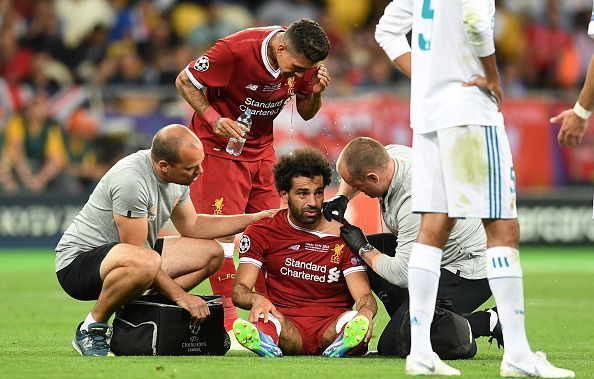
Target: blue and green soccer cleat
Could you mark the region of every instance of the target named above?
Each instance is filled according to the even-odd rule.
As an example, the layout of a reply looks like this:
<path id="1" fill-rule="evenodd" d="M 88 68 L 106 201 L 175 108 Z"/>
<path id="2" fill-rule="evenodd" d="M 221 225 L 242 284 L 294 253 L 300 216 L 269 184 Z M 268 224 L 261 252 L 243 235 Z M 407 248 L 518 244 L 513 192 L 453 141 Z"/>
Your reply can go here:
<path id="1" fill-rule="evenodd" d="M 369 321 L 366 317 L 359 315 L 348 321 L 343 331 L 331 345 L 321 354 L 326 357 L 335 357 L 340 358 L 346 356 L 349 351 L 360 345 L 363 341 L 366 334 L 369 329 Z"/>
<path id="2" fill-rule="evenodd" d="M 252 322 L 239 318 L 233 322 L 233 332 L 238 342 L 244 347 L 263 357 L 282 357 L 282 351 L 268 334 L 261 332 Z"/>

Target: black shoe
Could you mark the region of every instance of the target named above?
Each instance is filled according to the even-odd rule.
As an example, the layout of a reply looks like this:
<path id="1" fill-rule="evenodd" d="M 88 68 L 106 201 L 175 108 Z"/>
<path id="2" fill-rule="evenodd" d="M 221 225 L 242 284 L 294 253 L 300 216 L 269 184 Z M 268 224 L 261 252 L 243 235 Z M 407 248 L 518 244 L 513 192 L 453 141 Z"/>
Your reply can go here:
<path id="1" fill-rule="evenodd" d="M 504 347 L 504 342 L 501 325 L 497 311 L 497 307 L 495 307 L 488 310 L 486 311 L 490 311 L 495 312 L 498 318 L 497 322 L 494 328 L 490 333 L 490 337 L 488 340 L 490 344 L 490 346 L 493 342 L 493 340 L 496 340 L 498 348 L 500 348 Z"/>

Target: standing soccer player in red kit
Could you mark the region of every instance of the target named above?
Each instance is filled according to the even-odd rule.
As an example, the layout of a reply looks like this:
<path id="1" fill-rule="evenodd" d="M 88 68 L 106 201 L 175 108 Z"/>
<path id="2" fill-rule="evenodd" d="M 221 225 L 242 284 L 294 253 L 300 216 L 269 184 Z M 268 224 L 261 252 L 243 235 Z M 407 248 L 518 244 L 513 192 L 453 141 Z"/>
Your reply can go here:
<path id="1" fill-rule="evenodd" d="M 203 142 L 206 156 L 203 165 L 206 173 L 191 185 L 191 199 L 198 213 L 225 214 L 251 213 L 279 206 L 280 200 L 275 190 L 272 169 L 275 157 L 273 146 L 273 121 L 294 94 L 296 101 L 296 109 L 303 119 L 309 120 L 318 112 L 322 103 L 322 93 L 331 81 L 326 66 L 318 63 L 327 57 L 330 45 L 327 36 L 318 23 L 303 18 L 287 27 L 276 26 L 246 29 L 217 41 L 214 46 L 188 65 L 177 77 L 176 86 L 179 92 L 195 111 L 189 127 Z M 225 295 L 225 326 L 229 331 L 237 315 L 230 298 L 235 272 L 233 260 L 234 235 L 221 240 L 225 254 L 225 260 L 222 269 L 209 279 L 214 293 Z M 225 152 L 225 148 L 230 137 L 246 138 L 245 147 L 238 157 Z M 234 120 L 247 109 L 251 110 L 253 124 L 249 132 Z"/>
<path id="2" fill-rule="evenodd" d="M 336 221 L 328 221 L 322 216 L 321 209 L 324 198 L 324 190 L 331 180 L 331 169 L 324 155 L 311 148 L 303 148 L 280 158 L 273 170 L 277 189 L 290 208 L 280 211 L 267 222 L 255 222 L 246 229 L 239 244 L 240 262 L 233 292 L 233 301 L 239 307 L 250 310 L 248 320 L 237 319 L 234 324 L 233 331 L 239 343 L 261 356 L 274 357 L 285 355 L 318 355 L 323 352 L 325 357 L 341 357 L 366 353 L 366 343 L 371 336 L 373 319 L 378 308 L 370 288 L 364 262 L 347 245 L 339 235 L 342 224 Z M 266 294 L 252 292 L 260 270 L 266 273 Z"/>

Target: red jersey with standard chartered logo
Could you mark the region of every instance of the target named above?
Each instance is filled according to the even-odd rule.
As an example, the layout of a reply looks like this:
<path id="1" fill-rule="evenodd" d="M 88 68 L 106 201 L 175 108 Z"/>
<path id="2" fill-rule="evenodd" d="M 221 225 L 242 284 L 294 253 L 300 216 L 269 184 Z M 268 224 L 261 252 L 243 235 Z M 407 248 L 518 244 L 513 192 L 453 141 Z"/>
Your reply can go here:
<path id="1" fill-rule="evenodd" d="M 204 145 L 206 153 L 236 160 L 250 161 L 261 160 L 273 154 L 273 121 L 294 94 L 308 96 L 312 93 L 311 77 L 317 72 L 317 68 L 309 69 L 302 78 L 285 78 L 280 71 L 273 68 L 268 58 L 267 50 L 270 39 L 276 33 L 283 32 L 286 28 L 278 26 L 273 27 L 251 28 L 236 33 L 217 41 L 212 48 L 196 59 L 190 62 L 185 71 L 196 88 L 201 89 L 205 88 L 206 97 L 213 108 L 224 117 L 235 119 L 248 108 L 252 111 L 252 126 L 247 138 L 242 154 L 235 158 L 224 151 L 228 140 L 215 135 L 211 127 L 201 117 L 194 113 L 189 128 L 196 133 Z"/>
<path id="2" fill-rule="evenodd" d="M 250 225 L 245 231 L 239 244 L 240 264 L 253 264 L 261 268 L 265 274 L 267 298 L 283 313 L 284 309 L 294 309 L 302 315 L 319 315 L 324 308 L 352 308 L 354 301 L 350 294 L 344 277 L 352 273 L 365 271 L 365 265 L 359 257 L 352 253 L 340 237 L 298 227 L 288 219 L 288 210 L 280 210 L 274 217 L 260 220 Z"/>

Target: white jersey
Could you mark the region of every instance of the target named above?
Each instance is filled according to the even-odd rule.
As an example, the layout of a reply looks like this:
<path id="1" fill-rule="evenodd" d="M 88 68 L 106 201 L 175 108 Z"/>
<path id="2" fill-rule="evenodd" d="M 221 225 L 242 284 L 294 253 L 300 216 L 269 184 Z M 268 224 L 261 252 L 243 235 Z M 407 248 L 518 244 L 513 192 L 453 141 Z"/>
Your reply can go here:
<path id="1" fill-rule="evenodd" d="M 465 88 L 462 83 L 470 81 L 476 75 L 485 76 L 479 57 L 485 57 L 494 53 L 493 29 L 495 8 L 494 0 L 401 0 L 390 2 L 376 28 L 376 39 L 391 60 L 411 50 L 405 36 L 412 28 L 411 87 L 411 126 L 416 133 L 426 133 L 454 126 L 473 125 L 503 126 L 503 116 L 497 109 L 497 104 L 491 96 L 475 86 Z"/>

